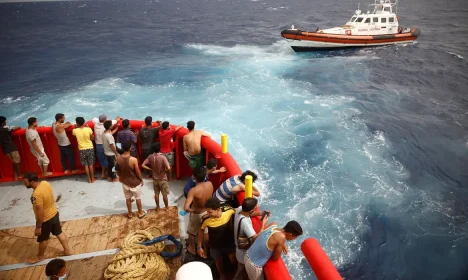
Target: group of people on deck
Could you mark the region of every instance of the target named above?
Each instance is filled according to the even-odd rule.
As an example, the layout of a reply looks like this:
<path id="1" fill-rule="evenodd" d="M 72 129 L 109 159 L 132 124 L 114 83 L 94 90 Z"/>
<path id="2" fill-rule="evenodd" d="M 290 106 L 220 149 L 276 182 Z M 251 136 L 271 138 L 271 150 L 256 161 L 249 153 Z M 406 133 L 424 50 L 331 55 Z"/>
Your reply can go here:
<path id="1" fill-rule="evenodd" d="M 266 211 L 262 214 L 257 211 L 258 202 L 256 198 L 245 198 L 241 206 L 236 208 L 235 194 L 245 191 L 245 181 L 247 176 L 251 176 L 254 183 L 258 176 L 249 169 L 240 175 L 234 176 L 226 180 L 214 191 L 213 185 L 209 179 L 210 174 L 225 172 L 225 168 L 217 169 L 217 159 L 210 159 L 206 167 L 193 169 L 193 177 L 189 179 L 184 189 L 185 201 L 184 210 L 190 213 L 189 223 L 186 229 L 190 240 L 186 250 L 193 255 L 197 254 L 203 258 L 207 258 L 208 254 L 214 259 L 222 280 L 226 277 L 223 268 L 223 257 L 227 256 L 232 266 L 238 265 L 234 279 L 245 279 L 256 280 L 264 278 L 263 267 L 270 258 L 276 259 L 280 258 L 282 253 L 286 254 L 288 250 L 285 244 L 285 240 L 293 240 L 302 234 L 302 227 L 295 221 L 288 222 L 284 228 L 279 228 L 276 223 L 267 224 L 270 213 Z M 262 225 L 259 233 L 254 230 L 251 217 L 262 216 Z M 254 185 L 251 190 L 254 196 L 261 196 L 259 191 Z M 248 244 L 240 244 L 240 238 L 244 237 Z"/>
<path id="2" fill-rule="evenodd" d="M 242 205 L 236 208 L 235 195 L 245 190 L 245 177 L 251 175 L 254 183 L 258 176 L 250 170 L 227 179 L 215 190 L 209 178 L 213 174 L 226 172 L 225 167 L 217 168 L 218 163 L 215 158 L 209 159 L 205 167 L 205 154 L 201 147 L 201 138 L 210 134 L 195 129 L 195 122 L 189 121 L 186 126 L 189 131 L 183 138 L 184 154 L 193 172 L 184 189 L 186 199 L 184 210 L 190 214 L 187 230 L 189 240 L 187 252 L 205 258 L 209 255 L 213 258 L 222 280 L 226 276 L 223 270 L 223 257 L 227 256 L 231 264 L 238 268 L 234 279 L 263 279 L 263 267 L 270 258 L 275 260 L 288 252 L 285 240 L 293 240 L 302 234 L 302 227 L 295 221 L 290 221 L 282 229 L 275 223 L 268 224 L 270 213 L 266 212 L 262 213 L 258 212 L 258 200 L 254 197 L 244 199 Z M 121 183 L 128 211 L 127 215 L 129 219 L 133 218 L 132 203 L 134 197 L 138 210 L 138 218 L 144 218 L 147 213 L 142 208 L 141 200 L 142 196 L 143 174 L 139 167 L 136 143 L 141 142 L 141 158 L 143 171 L 148 171 L 148 178 L 152 177 L 155 195 L 156 211 L 160 209 L 158 194 L 162 194 L 166 210 L 168 206 L 169 182 L 172 178 L 172 167 L 174 163 L 174 150 L 173 136 L 182 126 L 172 128 L 168 122 L 156 121 L 157 127 L 150 116 L 145 118 L 145 123 L 135 134 L 131 129 L 129 120 L 118 117 L 113 120 L 108 120 L 105 114 L 93 119 L 94 131 L 88 127 L 83 117 L 77 117 L 72 134 L 77 140 L 81 164 L 85 167 L 88 183 L 94 183 L 97 179 L 94 174 L 95 157 L 97 157 L 102 168 L 102 178 Z M 31 200 L 36 219 L 35 235 L 39 244 L 38 256 L 27 261 L 31 263 L 42 262 L 51 232 L 58 238 L 64 249 L 64 255 L 71 255 L 72 251 L 68 244 L 67 237 L 62 231 L 52 189 L 48 182 L 40 181 L 36 173 L 32 172 L 22 175 L 20 169 L 21 158 L 10 134 L 20 127 L 6 126 L 6 118 L 0 115 L 0 147 L 13 163 L 15 179 L 24 178 L 25 187 L 33 189 Z M 64 173 L 76 173 L 74 150 L 65 130 L 74 125 L 66 121 L 64 114 L 56 114 L 52 129 L 59 147 Z M 31 117 L 28 121 L 26 136 L 32 154 L 36 157 L 43 177 L 53 175 L 48 170 L 49 160 L 37 130 L 38 122 L 37 118 Z M 262 226 L 258 233 L 254 230 L 251 217 L 262 216 Z M 54 264 L 55 270 L 65 273 L 65 264 L 57 260 Z M 253 185 L 253 196 L 260 196 L 259 190 Z M 240 244 L 242 240 L 248 240 L 247 244 Z M 119 120 L 123 128 L 119 131 Z"/>

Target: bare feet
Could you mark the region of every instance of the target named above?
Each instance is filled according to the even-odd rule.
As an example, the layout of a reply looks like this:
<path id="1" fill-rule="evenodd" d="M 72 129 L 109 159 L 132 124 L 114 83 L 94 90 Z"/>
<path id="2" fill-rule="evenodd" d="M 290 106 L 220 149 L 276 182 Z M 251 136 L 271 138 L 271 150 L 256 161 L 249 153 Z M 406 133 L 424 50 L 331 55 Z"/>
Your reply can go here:
<path id="1" fill-rule="evenodd" d="M 66 170 L 65 169 L 64 174 L 67 174 L 71 172 L 70 170 Z"/>
<path id="2" fill-rule="evenodd" d="M 93 183 L 97 181 L 97 178 L 95 177 L 90 181 L 89 182 L 89 183 Z"/>
<path id="3" fill-rule="evenodd" d="M 131 214 L 127 214 L 127 218 L 130 219 L 134 218 L 133 217 L 133 215 Z"/>
<path id="4" fill-rule="evenodd" d="M 161 209 L 160 208 L 159 206 L 155 208 L 156 213 L 157 212 Z"/>
<path id="5" fill-rule="evenodd" d="M 193 255 L 197 255 L 196 254 L 195 248 L 191 245 L 189 244 L 188 248 L 187 246 L 187 251 Z"/>
<path id="6" fill-rule="evenodd" d="M 109 178 L 109 182 L 119 182 L 119 178 L 113 178 L 115 179 Z"/>
<path id="7" fill-rule="evenodd" d="M 166 207 L 162 210 L 167 211 L 170 209 L 167 207 Z"/>
<path id="8" fill-rule="evenodd" d="M 51 172 L 46 172 L 46 173 L 42 175 L 45 177 L 53 175 L 53 173 Z"/>
<path id="9" fill-rule="evenodd" d="M 46 258 L 44 256 L 40 257 L 38 256 L 33 258 L 29 258 L 25 261 L 31 264 L 34 264 L 42 261 Z"/>
<path id="10" fill-rule="evenodd" d="M 71 171 L 73 172 L 71 173 L 77 173 L 81 171 L 77 169 L 76 169 Z"/>

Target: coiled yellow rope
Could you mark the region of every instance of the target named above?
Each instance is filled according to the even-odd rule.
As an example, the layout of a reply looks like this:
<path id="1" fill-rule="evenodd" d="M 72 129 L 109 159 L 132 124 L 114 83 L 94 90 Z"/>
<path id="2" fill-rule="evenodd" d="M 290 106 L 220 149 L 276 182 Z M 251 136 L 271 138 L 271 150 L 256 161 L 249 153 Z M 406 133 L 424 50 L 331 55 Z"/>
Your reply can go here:
<path id="1" fill-rule="evenodd" d="M 120 246 L 120 250 L 113 258 L 104 274 L 105 279 L 118 280 L 130 280 L 134 279 L 145 280 L 167 280 L 169 277 L 170 269 L 160 254 L 163 250 L 165 245 L 163 241 L 149 246 L 142 245 L 140 243 L 162 235 L 162 232 L 157 228 L 151 227 L 144 230 L 138 230 L 127 235 Z"/>

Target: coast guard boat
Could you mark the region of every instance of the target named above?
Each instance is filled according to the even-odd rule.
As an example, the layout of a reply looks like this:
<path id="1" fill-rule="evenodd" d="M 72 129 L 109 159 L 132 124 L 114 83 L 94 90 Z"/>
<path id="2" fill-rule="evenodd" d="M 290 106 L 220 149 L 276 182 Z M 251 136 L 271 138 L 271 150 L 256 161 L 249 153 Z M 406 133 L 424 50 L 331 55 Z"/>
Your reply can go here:
<path id="1" fill-rule="evenodd" d="M 398 4 L 398 0 L 375 0 L 374 4 L 369 5 L 374 7 L 373 12 L 362 13 L 359 7 L 349 21 L 343 26 L 324 29 L 318 29 L 312 32 L 296 29 L 293 24 L 291 28 L 281 32 L 282 37 L 291 41 L 291 46 L 294 51 L 298 52 L 350 48 L 376 46 L 411 42 L 416 40 L 420 34 L 419 28 L 406 28 L 400 26 L 397 14 Z"/>

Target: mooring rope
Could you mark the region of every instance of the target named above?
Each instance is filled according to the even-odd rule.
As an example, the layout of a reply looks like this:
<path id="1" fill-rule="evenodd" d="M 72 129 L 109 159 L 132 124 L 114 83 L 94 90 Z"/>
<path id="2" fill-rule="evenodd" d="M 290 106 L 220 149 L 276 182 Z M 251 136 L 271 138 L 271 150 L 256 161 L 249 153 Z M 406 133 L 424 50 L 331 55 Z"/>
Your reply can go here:
<path id="1" fill-rule="evenodd" d="M 120 250 L 113 258 L 111 262 L 108 266 L 104 274 L 105 279 L 118 280 L 130 280 L 134 279 L 149 280 L 165 280 L 169 279 L 170 269 L 161 255 L 162 252 L 164 257 L 174 257 L 179 255 L 182 249 L 182 245 L 176 239 L 171 236 L 163 235 L 160 229 L 154 227 L 150 227 L 145 230 L 138 230 L 127 235 L 120 246 Z M 163 250 L 165 245 L 163 241 L 168 238 L 177 245 L 177 253 L 164 254 Z"/>

